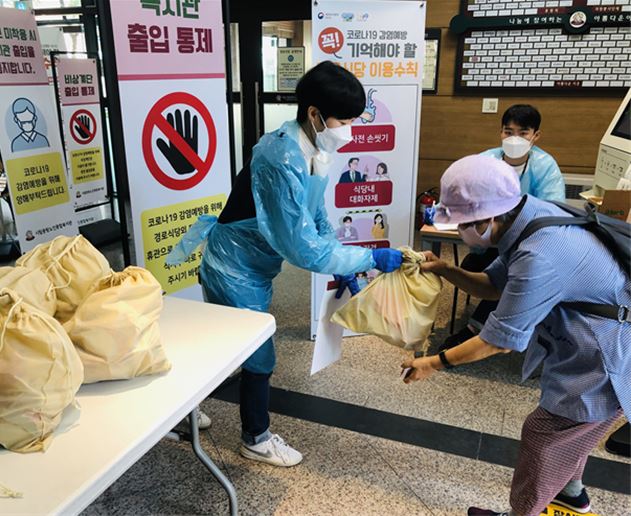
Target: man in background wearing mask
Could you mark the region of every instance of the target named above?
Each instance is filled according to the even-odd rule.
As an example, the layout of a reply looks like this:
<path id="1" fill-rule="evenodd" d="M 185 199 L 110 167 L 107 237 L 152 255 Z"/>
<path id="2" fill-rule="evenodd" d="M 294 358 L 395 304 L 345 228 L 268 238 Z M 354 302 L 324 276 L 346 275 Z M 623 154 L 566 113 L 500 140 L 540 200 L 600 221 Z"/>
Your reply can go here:
<path id="1" fill-rule="evenodd" d="M 540 138 L 541 115 L 535 107 L 527 104 L 516 104 L 507 109 L 502 116 L 500 137 L 503 146 L 485 151 L 482 155 L 491 156 L 504 161 L 510 165 L 518 175 L 522 194 L 528 194 L 543 200 L 565 202 L 565 183 L 558 165 L 551 155 L 534 145 Z M 488 316 L 497 306 L 497 302 L 484 300 L 480 302 L 465 327 L 455 334 L 448 337 L 439 349 L 448 349 L 470 338 L 481 330 Z M 466 270 L 473 272 L 481 272 L 498 256 L 497 249 L 493 247 L 483 250 L 478 248 L 464 258 L 461 265 Z"/>
<path id="2" fill-rule="evenodd" d="M 195 223 L 166 259 L 169 266 L 181 263 L 205 240 L 200 276 L 206 301 L 222 305 L 268 312 L 272 296 L 272 280 L 280 271 L 283 260 L 313 272 L 338 275 L 337 280 L 354 292 L 358 291 L 355 273 L 377 268 L 385 273 L 400 268 L 403 253 L 392 249 L 371 249 L 342 245 L 335 237 L 335 230 L 328 220 L 324 202 L 331 155 L 351 140 L 351 123 L 364 111 L 366 99 L 363 87 L 356 77 L 345 69 L 327 61 L 319 64 L 305 74 L 296 87 L 298 106 L 297 118 L 284 123 L 278 130 L 265 134 L 253 149 L 252 157 L 238 175 L 226 205 L 219 218 L 204 215 Z M 240 411 L 242 426 L 242 443 L 240 451 L 244 457 L 278 466 L 292 466 L 301 462 L 302 455 L 269 430 L 269 402 L 270 380 L 276 361 L 273 342 L 270 338 L 242 364 L 240 391 Z"/>

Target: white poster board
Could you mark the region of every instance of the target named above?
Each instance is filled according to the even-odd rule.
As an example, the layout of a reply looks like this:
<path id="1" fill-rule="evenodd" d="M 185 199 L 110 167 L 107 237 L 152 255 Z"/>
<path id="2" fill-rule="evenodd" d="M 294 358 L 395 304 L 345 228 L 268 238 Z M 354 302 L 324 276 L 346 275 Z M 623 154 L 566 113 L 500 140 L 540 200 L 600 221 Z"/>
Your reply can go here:
<path id="1" fill-rule="evenodd" d="M 31 11 L 0 8 L 0 150 L 7 174 L 10 194 L 21 251 L 25 252 L 60 235 L 77 235 L 74 212 L 71 204 L 53 94 L 47 77 L 35 19 Z"/>
<path id="2" fill-rule="evenodd" d="M 224 46 L 221 1 L 163 3 L 134 0 L 118 0 L 111 3 L 111 10 L 130 193 L 134 240 L 137 264 L 145 267 L 153 273 L 167 293 L 201 300 L 201 289 L 198 284 L 197 274 L 201 258 L 201 250 L 185 263 L 176 267 L 166 267 L 166 255 L 201 214 L 219 214 L 225 204 L 230 187 L 229 137 L 227 115 Z"/>
<path id="3" fill-rule="evenodd" d="M 96 59 L 90 58 L 74 58 L 55 56 L 60 108 L 69 174 L 73 187 L 72 191 L 73 203 L 75 210 L 106 203 L 108 199 L 106 176 L 105 152 L 103 141 L 103 127 L 98 82 L 99 78 Z"/>
<path id="4" fill-rule="evenodd" d="M 334 154 L 329 174 L 329 183 L 325 196 L 329 219 L 338 229 L 336 237 L 347 245 L 358 245 L 369 248 L 399 247 L 412 244 L 418 161 L 424 48 L 425 2 L 386 0 L 355 1 L 320 0 L 312 2 L 313 63 L 329 60 L 353 72 L 365 87 L 367 99 L 365 112 L 352 125 L 353 141 Z M 319 310 L 325 290 L 331 287 L 331 276 L 313 274 L 312 279 L 312 303 L 311 334 L 315 337 L 319 319 Z M 367 284 L 377 275 L 375 270 L 359 276 L 360 286 Z"/>

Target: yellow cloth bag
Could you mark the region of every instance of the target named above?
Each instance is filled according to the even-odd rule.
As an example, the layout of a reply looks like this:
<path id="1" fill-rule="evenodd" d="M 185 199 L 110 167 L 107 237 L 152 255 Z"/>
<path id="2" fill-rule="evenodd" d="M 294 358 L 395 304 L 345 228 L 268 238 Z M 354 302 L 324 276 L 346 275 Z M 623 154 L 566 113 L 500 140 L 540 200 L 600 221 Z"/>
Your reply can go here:
<path id="1" fill-rule="evenodd" d="M 442 287 L 442 281 L 435 273 L 420 272 L 419 264 L 425 260 L 424 255 L 403 246 L 403 263 L 400 269 L 394 272 L 380 275 L 333 314 L 331 321 L 353 331 L 377 336 L 389 343 L 407 350 L 426 352 L 428 346 L 427 339 L 436 316 L 439 294 Z"/>
<path id="2" fill-rule="evenodd" d="M 83 367 L 75 349 L 61 325 L 52 317 L 38 310 L 22 300 L 14 291 L 5 288 L 0 291 L 0 444 L 8 449 L 19 452 L 43 451 L 49 446 L 52 432 L 60 422 L 64 409 L 71 404 L 83 380 Z"/>
<path id="3" fill-rule="evenodd" d="M 114 272 L 95 283 L 91 291 L 64 327 L 76 347 L 85 369 L 85 384 L 104 380 L 125 379 L 167 371 L 171 366 L 162 347 L 158 320 L 163 306 L 161 286 L 151 273 L 142 268 L 130 266 L 121 272 Z"/>
<path id="4" fill-rule="evenodd" d="M 21 297 L 26 302 L 38 309 L 51 316 L 55 315 L 57 302 L 55 291 L 51 282 L 45 274 L 40 269 L 32 269 L 25 267 L 18 266 L 16 267 L 0 267 L 0 289 L 4 288 L 8 288 L 12 290 Z"/>
<path id="5" fill-rule="evenodd" d="M 57 299 L 57 310 L 55 316 L 62 324 L 70 318 L 78 306 L 84 299 L 94 282 L 110 273 L 111 269 L 107 260 L 87 239 L 80 235 L 75 237 L 59 236 L 49 242 L 39 245 L 16 261 L 16 265 L 42 270 L 48 276 L 56 291 Z"/>

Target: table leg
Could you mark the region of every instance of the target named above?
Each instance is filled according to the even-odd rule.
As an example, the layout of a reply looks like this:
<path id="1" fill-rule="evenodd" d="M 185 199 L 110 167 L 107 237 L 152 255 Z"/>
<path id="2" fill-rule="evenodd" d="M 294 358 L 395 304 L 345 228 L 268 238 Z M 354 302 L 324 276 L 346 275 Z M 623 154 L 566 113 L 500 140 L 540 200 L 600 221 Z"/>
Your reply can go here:
<path id="1" fill-rule="evenodd" d="M 421 250 L 424 251 L 430 250 L 438 257 L 440 257 L 441 247 L 441 242 L 432 240 L 425 239 L 421 236 L 421 243 L 420 241 Z"/>
<path id="2" fill-rule="evenodd" d="M 454 292 L 452 306 L 450 325 L 450 335 L 451 333 L 453 336 L 455 323 L 457 309 L 458 295 L 458 288 L 454 286 Z M 454 263 L 457 268 L 459 265 L 459 261 L 457 244 L 453 244 Z"/>
<path id="3" fill-rule="evenodd" d="M 212 461 L 201 447 L 200 442 L 197 414 L 198 408 L 196 408 L 188 415 L 190 424 L 192 441 L 192 446 L 195 454 L 204 465 L 222 486 L 228 495 L 230 503 L 230 512 L 231 516 L 236 516 L 238 512 L 237 494 L 234 486 L 230 481 Z"/>

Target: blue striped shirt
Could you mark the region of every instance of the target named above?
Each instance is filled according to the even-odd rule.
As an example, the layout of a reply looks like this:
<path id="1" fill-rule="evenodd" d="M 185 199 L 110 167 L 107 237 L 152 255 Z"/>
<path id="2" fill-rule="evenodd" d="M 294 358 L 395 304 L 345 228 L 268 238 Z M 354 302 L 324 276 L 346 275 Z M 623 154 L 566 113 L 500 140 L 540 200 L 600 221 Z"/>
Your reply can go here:
<path id="1" fill-rule="evenodd" d="M 485 271 L 493 284 L 502 292 L 497 308 L 489 317 L 480 335 L 483 340 L 496 346 L 526 353 L 523 372 L 525 380 L 543 360 L 540 405 L 550 412 L 578 422 L 602 421 L 612 417 L 620 406 L 631 417 L 631 324 L 585 314 L 558 306 L 562 302 L 580 301 L 606 304 L 631 305 L 631 283 L 608 249 L 589 231 L 576 226 L 557 226 L 541 229 L 523 241 L 515 252 L 507 253 L 530 220 L 545 216 L 570 216 L 553 204 L 528 196 L 523 208 L 498 244 L 500 255 Z"/>

